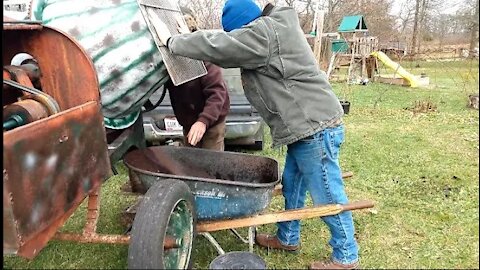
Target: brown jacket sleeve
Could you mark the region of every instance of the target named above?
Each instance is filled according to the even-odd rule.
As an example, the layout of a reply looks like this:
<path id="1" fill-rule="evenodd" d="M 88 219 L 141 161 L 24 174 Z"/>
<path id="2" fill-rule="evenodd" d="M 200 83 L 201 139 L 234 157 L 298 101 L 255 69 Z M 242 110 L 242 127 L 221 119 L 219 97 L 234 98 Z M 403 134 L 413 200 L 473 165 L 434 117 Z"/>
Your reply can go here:
<path id="1" fill-rule="evenodd" d="M 200 114 L 197 121 L 203 122 L 206 125 L 207 129 L 218 120 L 224 109 L 225 111 L 225 103 L 229 101 L 228 93 L 226 85 L 223 79 L 222 72 L 221 68 L 208 62 L 204 62 L 208 72 L 206 75 L 201 77 L 201 82 L 203 89 L 203 94 L 205 98 L 205 105 L 203 110 Z"/>

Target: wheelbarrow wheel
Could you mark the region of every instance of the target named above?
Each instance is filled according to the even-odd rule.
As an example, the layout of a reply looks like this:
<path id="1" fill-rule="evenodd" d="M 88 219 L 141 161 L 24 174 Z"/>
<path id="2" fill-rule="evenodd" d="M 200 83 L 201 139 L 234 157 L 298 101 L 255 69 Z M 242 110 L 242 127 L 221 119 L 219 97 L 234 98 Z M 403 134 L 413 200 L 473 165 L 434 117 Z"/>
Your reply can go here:
<path id="1" fill-rule="evenodd" d="M 138 209 L 133 223 L 129 248 L 128 253 L 128 269 L 186 269 L 190 267 L 193 242 L 195 231 L 196 215 L 194 207 L 194 198 L 189 188 L 183 181 L 168 179 L 156 182 L 146 193 Z"/>

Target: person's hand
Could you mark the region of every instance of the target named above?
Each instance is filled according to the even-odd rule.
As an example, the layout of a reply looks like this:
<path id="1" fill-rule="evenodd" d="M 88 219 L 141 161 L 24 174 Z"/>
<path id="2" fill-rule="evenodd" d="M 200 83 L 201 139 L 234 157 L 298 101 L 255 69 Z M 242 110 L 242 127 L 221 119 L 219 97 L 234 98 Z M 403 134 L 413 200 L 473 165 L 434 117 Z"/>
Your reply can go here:
<path id="1" fill-rule="evenodd" d="M 203 122 L 197 121 L 192 126 L 187 136 L 188 142 L 190 144 L 194 146 L 201 140 L 206 130 L 206 126 Z"/>
<path id="2" fill-rule="evenodd" d="M 160 19 L 157 14 L 156 15 L 152 9 L 147 9 L 147 12 L 154 29 L 161 43 L 166 47 L 168 39 L 172 36 L 166 24 L 161 20 Z"/>
<path id="3" fill-rule="evenodd" d="M 176 18 L 177 24 L 177 28 L 180 34 L 185 34 L 190 33 L 190 31 L 185 21 L 181 16 L 177 16 Z"/>

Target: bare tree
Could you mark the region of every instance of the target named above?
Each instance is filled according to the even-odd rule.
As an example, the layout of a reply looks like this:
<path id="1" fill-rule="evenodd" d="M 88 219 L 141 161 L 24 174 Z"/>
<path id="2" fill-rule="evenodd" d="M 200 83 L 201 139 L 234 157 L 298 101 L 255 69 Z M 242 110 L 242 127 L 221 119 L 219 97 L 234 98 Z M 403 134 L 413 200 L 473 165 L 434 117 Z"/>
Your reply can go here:
<path id="1" fill-rule="evenodd" d="M 433 32 L 435 36 L 438 40 L 438 48 L 442 48 L 447 37 L 453 33 L 455 33 L 456 25 L 455 15 L 438 14 L 433 18 L 432 23 L 432 27 L 431 31 Z"/>
<path id="2" fill-rule="evenodd" d="M 437 15 L 445 2 L 438 0 L 415 0 L 414 16 L 413 25 L 412 38 L 411 49 L 411 53 L 414 54 L 419 51 L 423 40 L 430 36 L 430 31 L 432 21 L 436 13 Z"/>
<path id="3" fill-rule="evenodd" d="M 332 32 L 336 31 L 336 28 L 341 19 L 337 11 L 337 10 L 343 3 L 348 2 L 345 0 L 328 0 L 327 11 L 326 15 L 325 16 L 325 27 L 326 31 Z"/>
<path id="4" fill-rule="evenodd" d="M 207 29 L 216 29 L 221 28 L 221 13 L 223 6 L 224 1 L 220 0 L 180 0 L 179 4 L 190 8 L 197 18 L 197 22 L 200 28 Z"/>
<path id="5" fill-rule="evenodd" d="M 407 0 L 402 3 L 400 7 L 400 13 L 398 14 L 398 18 L 400 22 L 400 32 L 403 36 L 404 35 L 408 25 L 410 24 L 412 20 L 414 15 L 415 7 L 412 3 L 414 0 Z"/>
<path id="6" fill-rule="evenodd" d="M 420 4 L 422 0 L 415 0 L 415 6 L 414 17 L 413 28 L 412 39 L 411 50 L 411 54 L 415 54 L 416 52 L 418 35 L 419 21 L 420 8 Z"/>
<path id="7" fill-rule="evenodd" d="M 299 15 L 300 23 L 301 27 L 306 31 L 311 28 L 313 22 L 314 12 L 314 6 L 316 1 L 308 0 L 299 1 L 295 2 L 295 0 L 284 0 L 290 2 L 291 2 L 292 6 L 296 9 Z"/>
<path id="8" fill-rule="evenodd" d="M 477 6 L 478 0 L 464 0 L 459 9 L 457 9 L 455 13 L 447 14 L 442 13 L 440 8 L 436 8 L 437 12 L 431 13 L 424 25 L 424 32 L 429 34 L 438 41 L 438 47 L 441 48 L 446 44 L 462 44 L 469 43 L 473 48 L 477 46 L 478 38 L 478 28 L 478 21 Z"/>
<path id="9" fill-rule="evenodd" d="M 427 15 L 427 7 L 429 6 L 430 2 L 429 0 L 421 0 L 420 7 L 418 23 L 418 28 L 417 26 L 418 32 L 417 37 L 418 37 L 419 34 L 421 38 L 417 38 L 416 51 L 416 52 L 420 52 L 420 48 L 423 40 L 425 38 L 425 34 L 424 30 L 426 27 L 425 23 Z"/>
<path id="10" fill-rule="evenodd" d="M 374 0 L 352 1 L 345 1 L 337 0 L 334 6 L 329 6 L 329 8 L 326 17 L 326 24 L 331 24 L 326 26 L 327 31 L 335 31 L 344 16 L 355 15 L 363 15 L 365 19 L 370 35 L 378 36 L 381 39 L 390 39 L 395 34 L 395 18 L 390 15 L 390 9 L 392 5 L 392 0 Z"/>
<path id="11" fill-rule="evenodd" d="M 257 0 L 258 5 L 262 8 L 268 3 L 281 6 L 290 6 L 295 8 L 299 16 L 300 23 L 305 32 L 309 32 L 312 29 L 316 5 L 318 4 L 320 9 L 325 10 L 324 21 L 324 32 L 336 32 L 343 16 L 363 14 L 365 17 L 372 35 L 379 35 L 386 38 L 392 35 L 392 31 L 395 27 L 395 20 L 388 14 L 393 0 L 363 0 L 359 1 L 337 0 Z M 199 27 L 207 29 L 220 27 L 221 11 L 224 1 L 222 0 L 179 0 L 179 3 L 192 9 L 197 16 Z"/>
<path id="12" fill-rule="evenodd" d="M 473 58 L 473 52 L 476 46 L 478 46 L 478 40 L 479 34 L 478 36 L 479 30 L 479 0 L 476 0 L 476 4 L 474 9 L 475 11 L 471 20 L 470 40 L 469 51 L 470 51 L 469 56 Z M 474 2 L 474 1 L 475 0 L 471 1 Z"/>

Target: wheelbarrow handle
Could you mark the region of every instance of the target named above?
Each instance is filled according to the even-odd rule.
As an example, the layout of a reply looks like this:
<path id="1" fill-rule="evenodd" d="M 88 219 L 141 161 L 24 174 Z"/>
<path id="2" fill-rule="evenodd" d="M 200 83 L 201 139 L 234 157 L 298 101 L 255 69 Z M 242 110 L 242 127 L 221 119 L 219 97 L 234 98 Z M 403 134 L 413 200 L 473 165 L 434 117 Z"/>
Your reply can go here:
<path id="1" fill-rule="evenodd" d="M 326 216 L 334 215 L 344 211 L 346 211 L 373 207 L 374 203 L 365 199 L 364 201 L 359 201 L 344 205 L 338 204 L 320 205 L 312 207 L 286 210 L 272 213 L 263 213 L 258 215 L 241 218 L 225 220 L 201 222 L 197 224 L 197 232 L 208 232 L 236 228 L 255 226 L 279 222 Z"/>
<path id="2" fill-rule="evenodd" d="M 351 203 L 346 204 L 341 206 L 343 209 L 343 211 L 357 210 L 358 209 L 370 208 L 374 207 L 374 202 L 369 200 L 361 200 L 363 201 L 358 201 Z"/>

